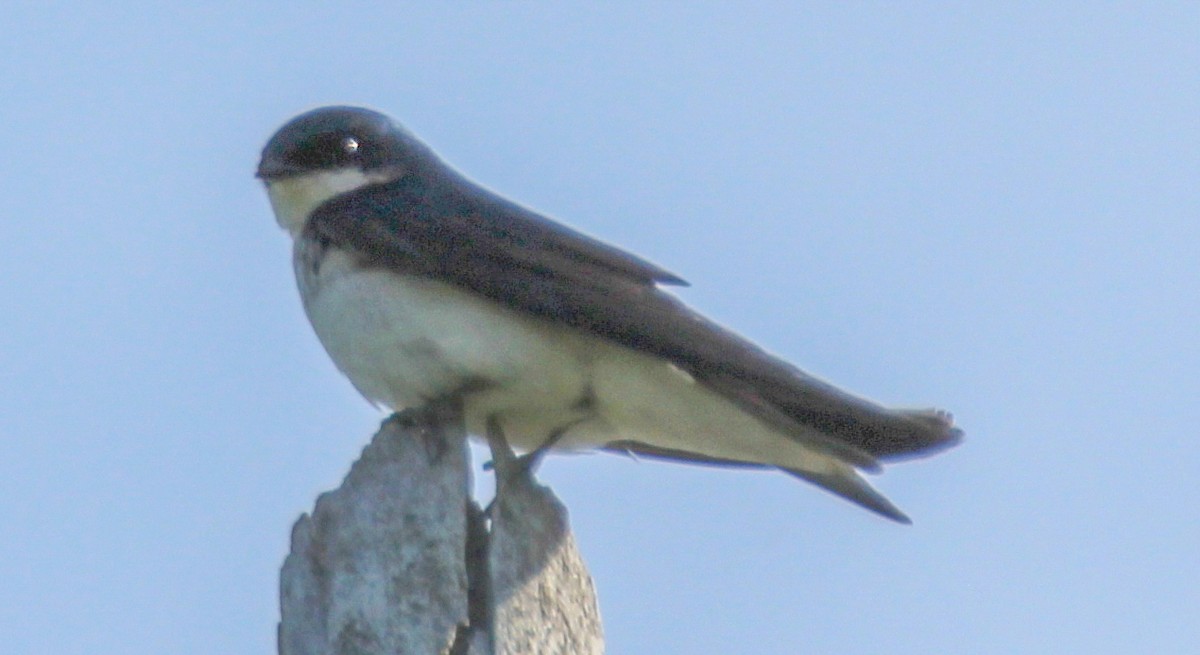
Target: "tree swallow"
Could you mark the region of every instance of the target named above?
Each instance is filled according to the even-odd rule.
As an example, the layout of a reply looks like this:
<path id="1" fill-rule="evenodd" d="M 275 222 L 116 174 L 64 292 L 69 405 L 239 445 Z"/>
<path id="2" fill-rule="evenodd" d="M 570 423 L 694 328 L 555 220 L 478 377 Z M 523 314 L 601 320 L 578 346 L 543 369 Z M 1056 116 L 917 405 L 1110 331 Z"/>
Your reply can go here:
<path id="1" fill-rule="evenodd" d="M 293 265 L 304 308 L 317 335 L 336 365 L 368 400 L 397 411 L 448 398 L 462 399 L 468 432 L 479 435 L 496 424 L 517 449 L 598 449 L 688 462 L 780 470 L 815 484 L 889 518 L 906 523 L 909 519 L 858 474 L 880 471 L 882 461 L 928 454 L 955 444 L 962 436 L 946 411 L 888 409 L 838 389 L 790 365 L 687 307 L 663 286 L 686 284 L 681 278 L 638 257 L 563 226 L 469 181 L 388 116 L 361 107 L 325 107 L 305 113 L 287 123 L 266 143 L 258 169 L 277 220 L 294 240 Z"/>

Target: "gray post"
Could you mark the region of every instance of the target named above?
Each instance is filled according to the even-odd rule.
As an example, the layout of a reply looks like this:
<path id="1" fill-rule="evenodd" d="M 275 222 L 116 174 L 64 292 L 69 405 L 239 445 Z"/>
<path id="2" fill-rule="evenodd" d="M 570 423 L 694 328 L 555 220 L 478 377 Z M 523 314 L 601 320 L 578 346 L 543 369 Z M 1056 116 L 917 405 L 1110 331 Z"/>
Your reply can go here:
<path id="1" fill-rule="evenodd" d="M 479 655 L 604 652 L 595 592 L 569 530 L 565 511 L 548 489 L 536 485 L 522 466 L 511 466 L 511 451 L 492 440 L 499 484 L 489 523 L 470 498 L 470 465 L 460 406 L 452 402 L 398 414 L 385 422 L 339 488 L 321 495 L 311 516 L 302 516 L 293 529 L 291 551 L 281 571 L 281 620 L 278 636 L 279 655 L 367 655 L 424 654 Z"/>

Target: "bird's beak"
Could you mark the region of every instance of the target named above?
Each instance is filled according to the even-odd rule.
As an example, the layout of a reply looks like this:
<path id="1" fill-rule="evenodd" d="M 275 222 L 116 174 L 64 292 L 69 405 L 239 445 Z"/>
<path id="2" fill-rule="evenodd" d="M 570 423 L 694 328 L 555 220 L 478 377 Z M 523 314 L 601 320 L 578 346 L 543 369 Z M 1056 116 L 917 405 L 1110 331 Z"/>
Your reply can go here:
<path id="1" fill-rule="evenodd" d="M 303 171 L 277 158 L 268 156 L 264 156 L 260 161 L 256 171 L 255 176 L 265 182 L 276 180 L 298 174 Z"/>

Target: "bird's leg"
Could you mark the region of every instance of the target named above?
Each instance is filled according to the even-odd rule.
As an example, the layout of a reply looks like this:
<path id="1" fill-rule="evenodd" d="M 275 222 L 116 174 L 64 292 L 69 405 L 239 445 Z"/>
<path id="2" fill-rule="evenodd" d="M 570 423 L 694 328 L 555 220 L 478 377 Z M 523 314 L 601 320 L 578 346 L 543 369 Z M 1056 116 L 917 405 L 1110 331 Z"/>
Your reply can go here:
<path id="1" fill-rule="evenodd" d="M 486 436 L 492 455 L 492 461 L 484 465 L 485 470 L 489 469 L 493 470 L 495 477 L 495 495 L 483 511 L 484 516 L 491 520 L 493 510 L 502 492 L 513 478 L 511 477 L 516 471 L 518 458 L 508 443 L 497 416 L 492 414 L 486 421 Z"/>
<path id="2" fill-rule="evenodd" d="M 585 418 L 578 418 L 562 426 L 555 429 L 550 433 L 545 441 L 535 449 L 519 457 L 518 462 L 527 471 L 531 473 L 550 450 L 561 441 L 568 431 L 583 421 Z"/>
<path id="3" fill-rule="evenodd" d="M 559 442 L 563 439 L 569 430 L 586 419 L 581 417 L 551 431 L 546 440 L 533 450 L 523 455 L 518 456 L 509 448 L 498 419 L 494 414 L 487 421 L 487 438 L 493 452 L 493 462 L 485 465 L 485 469 L 491 468 L 499 471 L 501 466 L 507 467 L 508 474 L 517 473 L 532 474 L 543 457 Z M 497 443 L 501 444 L 507 457 L 506 462 L 498 462 L 497 449 Z"/>
<path id="4" fill-rule="evenodd" d="M 508 443 L 497 416 L 492 415 L 487 418 L 486 425 L 486 436 L 492 455 L 492 461 L 485 468 L 490 468 L 494 470 L 498 478 L 508 478 L 514 472 L 514 467 L 519 459 Z"/>
<path id="5" fill-rule="evenodd" d="M 489 468 L 495 472 L 496 480 L 497 498 L 506 486 L 522 477 L 531 478 L 535 469 L 544 455 L 565 436 L 568 431 L 584 419 L 577 419 L 552 431 L 546 440 L 534 450 L 518 457 L 511 448 L 496 415 L 491 415 L 486 422 L 486 437 L 492 453 L 492 461 L 484 466 L 485 470 Z M 496 501 L 494 498 L 484 511 L 485 516 L 489 517 Z"/>

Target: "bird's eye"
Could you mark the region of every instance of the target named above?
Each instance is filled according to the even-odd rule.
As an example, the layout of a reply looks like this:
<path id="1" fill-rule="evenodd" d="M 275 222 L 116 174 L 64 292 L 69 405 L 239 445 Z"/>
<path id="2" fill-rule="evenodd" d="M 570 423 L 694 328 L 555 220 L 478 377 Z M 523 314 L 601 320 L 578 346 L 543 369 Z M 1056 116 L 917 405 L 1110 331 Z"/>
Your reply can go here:
<path id="1" fill-rule="evenodd" d="M 302 169 L 311 169 L 334 168 L 357 164 L 368 151 L 360 137 L 347 132 L 323 132 L 311 136 L 300 142 L 287 153 L 286 157 L 291 164 Z"/>

